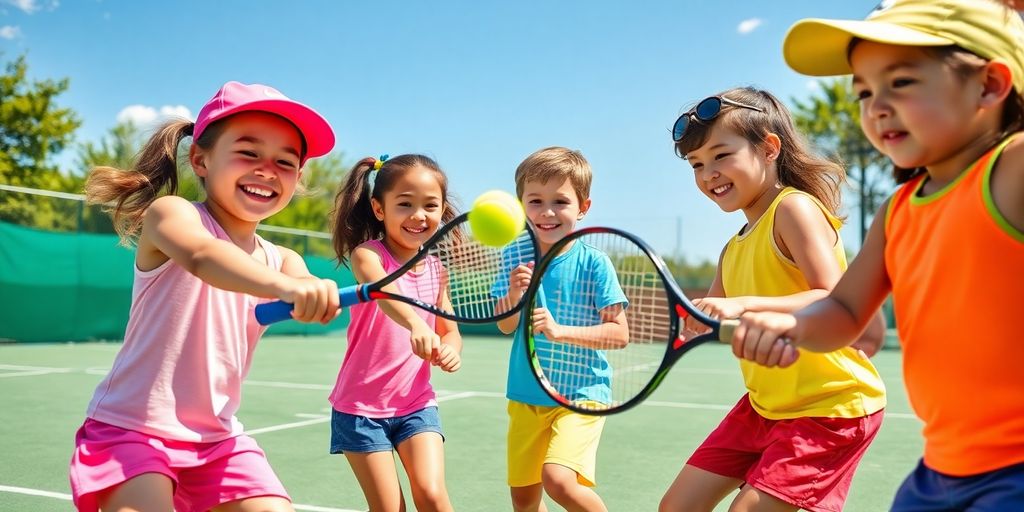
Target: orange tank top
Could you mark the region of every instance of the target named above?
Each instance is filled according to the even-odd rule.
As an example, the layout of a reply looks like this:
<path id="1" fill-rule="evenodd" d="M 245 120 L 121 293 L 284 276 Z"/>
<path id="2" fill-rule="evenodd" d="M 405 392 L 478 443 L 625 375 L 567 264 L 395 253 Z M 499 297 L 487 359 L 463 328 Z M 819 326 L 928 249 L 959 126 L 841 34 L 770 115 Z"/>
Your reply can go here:
<path id="1" fill-rule="evenodd" d="M 905 383 L 911 404 L 924 423 L 924 462 L 929 468 L 953 476 L 975 475 L 1024 461 L 1024 344 L 1015 325 L 1024 302 L 1024 234 L 1012 227 L 996 209 L 991 196 L 991 174 L 995 163 L 1009 139 L 978 159 L 951 184 L 927 196 L 919 195 L 927 174 L 905 183 L 891 198 L 886 221 L 885 263 L 892 288 L 898 330 L 902 345 Z"/>

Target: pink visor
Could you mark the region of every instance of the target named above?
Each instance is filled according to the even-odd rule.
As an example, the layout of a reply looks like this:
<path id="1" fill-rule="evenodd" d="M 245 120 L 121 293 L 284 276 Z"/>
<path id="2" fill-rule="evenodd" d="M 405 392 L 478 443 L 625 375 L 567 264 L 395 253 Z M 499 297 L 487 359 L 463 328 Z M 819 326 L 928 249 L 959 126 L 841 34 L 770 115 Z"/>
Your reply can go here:
<path id="1" fill-rule="evenodd" d="M 260 111 L 275 114 L 288 120 L 298 128 L 306 143 L 306 153 L 301 161 L 303 165 L 307 159 L 325 155 L 331 151 L 335 143 L 334 133 L 328 122 L 319 114 L 311 108 L 287 97 L 274 88 L 259 84 L 243 84 L 233 80 L 224 84 L 221 88 L 201 109 L 195 122 L 193 137 L 198 138 L 210 123 L 241 112 L 250 111 Z"/>

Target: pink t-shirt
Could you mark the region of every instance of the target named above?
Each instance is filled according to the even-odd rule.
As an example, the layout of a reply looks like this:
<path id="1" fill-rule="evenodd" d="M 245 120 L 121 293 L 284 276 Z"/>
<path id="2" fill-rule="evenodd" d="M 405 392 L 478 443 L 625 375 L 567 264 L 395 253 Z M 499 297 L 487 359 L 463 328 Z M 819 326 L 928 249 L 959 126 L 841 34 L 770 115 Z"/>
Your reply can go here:
<path id="1" fill-rule="evenodd" d="M 335 410 L 345 413 L 375 418 L 402 416 L 436 404 L 435 395 L 430 383 L 430 363 L 413 354 L 410 342 L 410 332 L 387 317 L 374 300 L 350 307 L 351 320 L 347 332 L 348 347 L 329 401 Z M 435 258 L 428 258 L 414 270 L 405 274 L 395 281 L 402 295 L 415 298 L 429 304 L 436 304 L 440 293 L 440 262 Z M 385 272 L 390 273 L 401 267 L 381 241 L 372 240 L 362 244 L 375 250 L 380 256 Z M 435 325 L 435 316 L 418 308 L 414 308 L 432 329 Z"/>
<path id="2" fill-rule="evenodd" d="M 171 259 L 155 269 L 144 272 L 135 267 L 132 303 L 124 341 L 110 371 L 97 388 L 87 410 L 88 417 L 102 422 L 166 439 L 193 442 L 221 441 L 243 433 L 243 426 L 235 416 L 240 401 L 242 381 L 249 370 L 255 345 L 265 329 L 256 322 L 252 309 L 264 299 L 216 288 L 188 272 Z M 231 241 L 203 204 L 195 203 L 203 224 L 216 238 Z M 279 271 L 282 260 L 276 246 L 256 236 L 266 254 L 269 267 Z"/>

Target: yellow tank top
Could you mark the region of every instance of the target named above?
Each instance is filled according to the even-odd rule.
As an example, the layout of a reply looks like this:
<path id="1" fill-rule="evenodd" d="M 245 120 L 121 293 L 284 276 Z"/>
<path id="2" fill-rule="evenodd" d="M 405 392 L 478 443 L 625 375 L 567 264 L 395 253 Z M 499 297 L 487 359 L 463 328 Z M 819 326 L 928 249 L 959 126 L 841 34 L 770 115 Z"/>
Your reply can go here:
<path id="1" fill-rule="evenodd" d="M 855 349 L 847 348 L 824 354 L 802 350 L 796 364 L 786 368 L 767 368 L 745 360 L 739 360 L 752 407 L 765 418 L 777 420 L 801 417 L 861 417 L 881 410 L 885 405 L 885 389 L 879 374 L 870 361 L 860 356 Z M 813 200 L 837 231 L 842 223 L 811 195 L 788 186 L 780 192 L 760 219 L 728 242 L 722 260 L 722 278 L 726 297 L 753 296 L 785 296 L 809 290 L 809 285 L 796 264 L 782 253 L 775 242 L 774 224 L 777 207 L 788 195 L 801 194 Z M 834 247 L 834 255 L 844 271 L 847 265 L 844 248 L 840 238 Z"/>

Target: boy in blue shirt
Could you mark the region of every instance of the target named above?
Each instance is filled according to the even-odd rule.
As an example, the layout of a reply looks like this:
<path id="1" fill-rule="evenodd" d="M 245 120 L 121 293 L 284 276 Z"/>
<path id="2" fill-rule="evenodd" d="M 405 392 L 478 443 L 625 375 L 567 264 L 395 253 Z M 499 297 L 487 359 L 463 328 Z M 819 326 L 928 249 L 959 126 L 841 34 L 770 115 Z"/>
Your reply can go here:
<path id="1" fill-rule="evenodd" d="M 559 407 L 536 382 L 525 354 L 523 327 L 518 313 L 497 323 L 505 334 L 515 331 L 510 358 L 507 390 L 509 420 L 508 443 L 508 479 L 514 511 L 544 511 L 542 491 L 568 510 L 604 511 L 607 507 L 592 489 L 596 481 L 596 453 L 604 422 L 603 417 L 585 416 Z M 601 325 L 603 339 L 611 333 L 624 344 L 629 340 L 625 312 L 627 302 L 610 261 L 605 254 L 577 240 L 564 248 L 550 264 L 543 278 L 532 325 L 539 356 L 543 358 L 545 344 L 566 343 L 573 347 L 572 357 L 555 363 L 576 365 L 581 371 L 573 376 L 578 388 L 571 400 L 606 402 L 610 400 L 611 369 L 602 350 L 594 349 L 586 328 Z M 591 205 L 589 196 L 592 174 L 589 164 L 579 152 L 559 147 L 549 147 L 533 153 L 518 166 L 515 177 L 517 191 L 536 234 L 541 255 L 546 254 L 553 244 L 575 229 L 575 224 L 585 216 Z M 534 262 L 507 260 L 502 278 L 493 286 L 492 295 L 505 298 L 504 303 L 517 303 L 531 281 Z M 580 316 L 579 300 L 588 300 L 587 314 Z"/>

